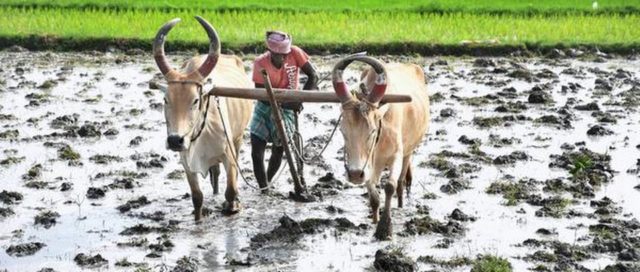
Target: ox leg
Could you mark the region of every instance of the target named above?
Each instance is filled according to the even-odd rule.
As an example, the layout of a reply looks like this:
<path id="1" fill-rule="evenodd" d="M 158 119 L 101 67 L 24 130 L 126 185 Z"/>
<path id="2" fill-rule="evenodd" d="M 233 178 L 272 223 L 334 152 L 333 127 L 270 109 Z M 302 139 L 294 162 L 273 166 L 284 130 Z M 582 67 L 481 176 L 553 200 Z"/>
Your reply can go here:
<path id="1" fill-rule="evenodd" d="M 219 193 L 219 182 L 220 168 L 219 164 L 217 164 L 215 165 L 210 167 L 209 171 L 210 179 L 211 184 L 213 189 L 213 194 L 216 195 Z"/>
<path id="2" fill-rule="evenodd" d="M 391 216 L 391 206 L 392 198 L 396 190 L 397 185 L 402 166 L 400 156 L 396 156 L 396 157 L 391 168 L 389 180 L 386 183 L 384 188 L 385 192 L 385 204 L 381 219 L 378 223 L 374 235 L 375 238 L 379 240 L 387 240 L 391 239 L 393 230 Z"/>
<path id="3" fill-rule="evenodd" d="M 223 161 L 223 165 L 224 165 L 227 176 L 227 186 L 225 192 L 225 198 L 226 200 L 223 204 L 222 214 L 229 215 L 237 213 L 241 210 L 241 206 L 239 202 L 238 195 L 238 186 L 237 181 L 238 167 L 233 160 L 231 160 L 228 155 Z"/>
<path id="4" fill-rule="evenodd" d="M 379 217 L 379 213 L 380 199 L 378 190 L 376 186 L 379 182 L 379 173 L 373 173 L 373 174 L 372 178 L 368 181 L 367 182 L 367 187 L 369 198 L 371 208 L 373 224 L 378 223 Z"/>
<path id="5" fill-rule="evenodd" d="M 400 174 L 396 190 L 398 205 L 399 208 L 403 207 L 404 191 L 403 193 L 406 180 L 407 173 L 410 166 L 411 159 L 411 155 L 407 155 L 409 156 L 404 157 L 402 163 L 402 169 Z"/>
<path id="6" fill-rule="evenodd" d="M 190 187 L 192 200 L 194 207 L 194 211 L 195 221 L 200 221 L 203 215 L 202 211 L 203 201 L 203 194 L 199 186 L 197 174 L 195 173 L 191 173 L 187 171 L 187 179 Z"/>

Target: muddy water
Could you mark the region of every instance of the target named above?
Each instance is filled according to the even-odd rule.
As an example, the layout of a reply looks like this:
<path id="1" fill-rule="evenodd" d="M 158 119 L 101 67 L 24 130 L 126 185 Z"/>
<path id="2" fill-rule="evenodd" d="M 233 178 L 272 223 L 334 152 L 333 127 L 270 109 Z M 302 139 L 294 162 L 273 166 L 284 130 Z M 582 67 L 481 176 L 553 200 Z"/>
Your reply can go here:
<path id="1" fill-rule="evenodd" d="M 292 189 L 286 168 L 274 183 L 274 193 L 263 196 L 240 180 L 242 213 L 227 218 L 219 213 L 224 195 L 213 195 L 207 180 L 201 178 L 206 206 L 214 211 L 200 225 L 192 222 L 192 207 L 184 175 L 177 171 L 177 178 L 170 178 L 169 174 L 181 169 L 176 154 L 166 150 L 162 97 L 158 90 L 149 90 L 148 81 L 154 77 L 156 70 L 149 56 L 104 55 L 0 53 L 1 132 L 17 130 L 18 134 L 0 139 L 1 159 L 25 157 L 15 163 L 0 166 L 0 191 L 19 192 L 23 199 L 1 204 L 1 208 L 9 208 L 16 214 L 0 217 L 0 271 L 35 271 L 48 266 L 60 272 L 81 269 L 74 259 L 80 252 L 90 256 L 100 254 L 109 263 L 95 266 L 98 270 L 132 270 L 135 266 L 161 270 L 171 269 L 186 258 L 203 270 L 357 271 L 372 267 L 375 251 L 384 248 L 400 249 L 413 260 L 428 255 L 444 260 L 456 257 L 474 258 L 481 253 L 506 257 L 516 271 L 523 271 L 542 263 L 523 259 L 538 249 L 519 245 L 529 238 L 588 246 L 595 235 L 587 228 L 600 220 L 589 201 L 609 197 L 621 211 L 612 218 L 631 220 L 640 216 L 639 174 L 626 171 L 638 167 L 640 137 L 640 115 L 634 106 L 607 105 L 622 101 L 618 94 L 638 85 L 640 61 L 624 59 L 606 59 L 598 63 L 589 60 L 491 59 L 488 63 L 467 59 L 438 60 L 395 58 L 422 64 L 429 78 L 429 89 L 432 96 L 432 125 L 424 143 L 414 157 L 414 186 L 404 209 L 393 208 L 394 241 L 377 242 L 373 238 L 374 226 L 368 221 L 368 202 L 363 188 L 347 186 L 336 190 L 322 190 L 323 201 L 305 204 L 295 203 L 283 197 Z M 581 143 L 588 149 L 611 157 L 610 166 L 615 172 L 609 182 L 595 188 L 593 198 L 575 198 L 568 192 L 546 193 L 537 185 L 538 193 L 544 197 L 556 195 L 573 200 L 558 218 L 535 215 L 539 207 L 523 202 L 509 206 L 501 195 L 485 193 L 490 184 L 502 180 L 570 178 L 569 170 L 549 167 L 550 156 L 563 154 L 562 145 Z M 321 228 L 286 243 L 276 242 L 252 247 L 251 238 L 280 226 L 279 219 L 285 215 L 297 221 L 313 218 L 345 217 L 356 225 L 363 224 L 369 228 L 341 230 L 333 227 Z M 477 165 L 478 171 L 461 175 L 458 179 L 469 183 L 467 188 L 451 194 L 440 188 L 452 179 L 425 164 L 443 151 L 470 153 L 470 147 L 457 140 L 463 135 L 481 140 L 479 149 L 489 161 L 477 161 L 461 158 L 445 158 L 455 165 L 466 163 Z M 420 216 L 418 207 L 428 207 L 431 218 L 444 222 L 456 207 L 477 220 L 463 223 L 465 233 L 452 237 L 448 248 L 435 247 L 446 237 L 436 233 L 404 235 L 405 221 Z M 340 113 L 336 105 L 307 104 L 303 113 L 302 132 L 306 139 L 328 135 Z M 340 151 L 343 141 L 338 132 L 321 160 L 325 166 L 306 166 L 305 175 L 310 186 L 329 171 L 345 183 Z M 603 125 L 614 133 L 606 136 L 587 136 L 587 130 L 599 123 L 590 111 L 578 111 L 573 108 L 596 100 L 601 112 L 609 112 L 617 122 Z M 598 270 L 618 261 L 615 253 L 593 253 L 590 257 L 575 262 L 589 270 Z M 533 120 L 544 115 L 555 115 L 565 104 L 569 104 L 570 126 L 542 124 Z M 472 122 L 476 117 L 510 116 L 519 114 L 530 120 L 510 121 L 487 129 Z M 546 104 L 528 104 L 529 92 L 534 86 L 553 82 L 545 91 L 554 101 Z M 45 246 L 31 255 L 18 257 L 7 252 L 9 246 L 41 241 Z M 494 165 L 492 158 L 523 150 L 529 158 L 504 165 Z M 509 101 L 522 101 L 528 108 L 519 113 L 498 113 L 493 109 Z M 86 130 L 88 121 L 103 135 L 98 137 L 72 137 L 50 134 Z M 469 98 L 494 95 L 508 87 L 516 88 L 515 95 L 469 104 Z M 150 203 L 123 213 L 116 208 L 143 195 Z M 44 210 L 59 213 L 51 227 L 33 223 Z M 249 147 L 245 142 L 240 158 L 241 170 L 251 179 Z M 81 157 L 73 161 L 59 159 L 62 144 L 68 144 Z M 145 233 L 124 236 L 123 231 L 140 223 L 155 229 Z M 332 57 L 315 57 L 321 72 L 327 73 L 336 59 Z M 418 262 L 419 270 L 435 269 L 468 271 L 469 266 L 446 268 Z M 51 122 L 57 117 L 74 115 L 76 120 L 54 129 Z M 517 70 L 532 72 L 531 82 L 508 74 Z M 490 141 L 490 135 L 511 139 L 513 143 L 497 146 Z M 116 156 L 104 164 L 89 159 L 98 154 Z M 93 199 L 87 193 L 90 188 L 104 189 L 104 197 Z M 117 188 L 113 182 L 127 178 L 134 188 Z M 612 87 L 601 96 L 592 97 L 604 87 L 599 78 Z M 575 91 L 562 92 L 563 87 L 575 83 L 582 85 Z M 139 246 L 117 245 L 133 240 L 147 239 Z M 541 227 L 556 233 L 547 237 L 535 233 Z M 41 173 L 28 177 L 29 169 L 41 164 Z M 115 264 L 125 258 L 134 265 L 126 268 Z M 440 110 L 453 109 L 453 117 L 443 117 Z M 119 131 L 116 135 L 104 135 L 109 129 Z M 339 208 L 340 213 L 329 212 L 329 206 Z M 572 74 L 562 73 L 570 68 L 580 72 Z M 354 79 L 358 72 L 354 70 L 347 74 Z"/>

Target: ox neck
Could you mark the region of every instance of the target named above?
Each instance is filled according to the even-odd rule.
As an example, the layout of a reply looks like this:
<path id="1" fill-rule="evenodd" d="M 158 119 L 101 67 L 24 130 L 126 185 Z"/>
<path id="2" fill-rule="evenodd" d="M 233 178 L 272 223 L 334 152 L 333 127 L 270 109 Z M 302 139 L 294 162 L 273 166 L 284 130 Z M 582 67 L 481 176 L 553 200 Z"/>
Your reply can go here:
<path id="1" fill-rule="evenodd" d="M 210 100 L 212 99 L 208 98 L 207 99 L 206 104 L 204 108 L 202 110 L 202 100 L 204 99 L 204 95 L 201 95 L 199 109 L 205 113 L 198 115 L 202 116 L 198 131 L 194 136 L 192 133 L 192 137 L 190 139 L 191 143 L 197 140 L 204 130 L 206 126 L 209 108 Z M 195 126 L 194 129 L 196 128 Z"/>

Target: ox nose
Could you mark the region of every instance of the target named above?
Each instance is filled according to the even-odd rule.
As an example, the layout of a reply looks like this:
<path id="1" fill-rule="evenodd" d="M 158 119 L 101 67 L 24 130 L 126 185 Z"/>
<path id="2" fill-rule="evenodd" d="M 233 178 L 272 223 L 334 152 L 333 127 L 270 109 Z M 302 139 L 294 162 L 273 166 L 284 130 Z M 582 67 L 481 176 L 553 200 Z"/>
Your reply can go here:
<path id="1" fill-rule="evenodd" d="M 358 184 L 362 182 L 364 177 L 364 171 L 362 170 L 348 170 L 348 177 L 351 182 L 354 183 Z"/>
<path id="2" fill-rule="evenodd" d="M 168 147 L 173 150 L 178 150 L 183 148 L 184 142 L 184 137 L 183 137 L 176 135 L 169 135 L 167 139 Z"/>

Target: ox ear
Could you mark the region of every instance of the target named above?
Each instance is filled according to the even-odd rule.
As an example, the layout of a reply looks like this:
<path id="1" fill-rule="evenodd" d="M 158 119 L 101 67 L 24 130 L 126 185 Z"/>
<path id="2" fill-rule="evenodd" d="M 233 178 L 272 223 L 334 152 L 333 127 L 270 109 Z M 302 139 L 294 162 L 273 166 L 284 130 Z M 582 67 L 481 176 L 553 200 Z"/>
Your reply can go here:
<path id="1" fill-rule="evenodd" d="M 158 90 L 159 90 L 164 94 L 166 94 L 168 90 L 168 86 L 167 85 L 159 84 L 158 85 Z"/>
<path id="2" fill-rule="evenodd" d="M 149 82 L 149 89 L 156 89 L 161 91 L 166 94 L 166 93 L 168 89 L 167 85 L 161 84 L 154 80 L 150 81 Z"/>

